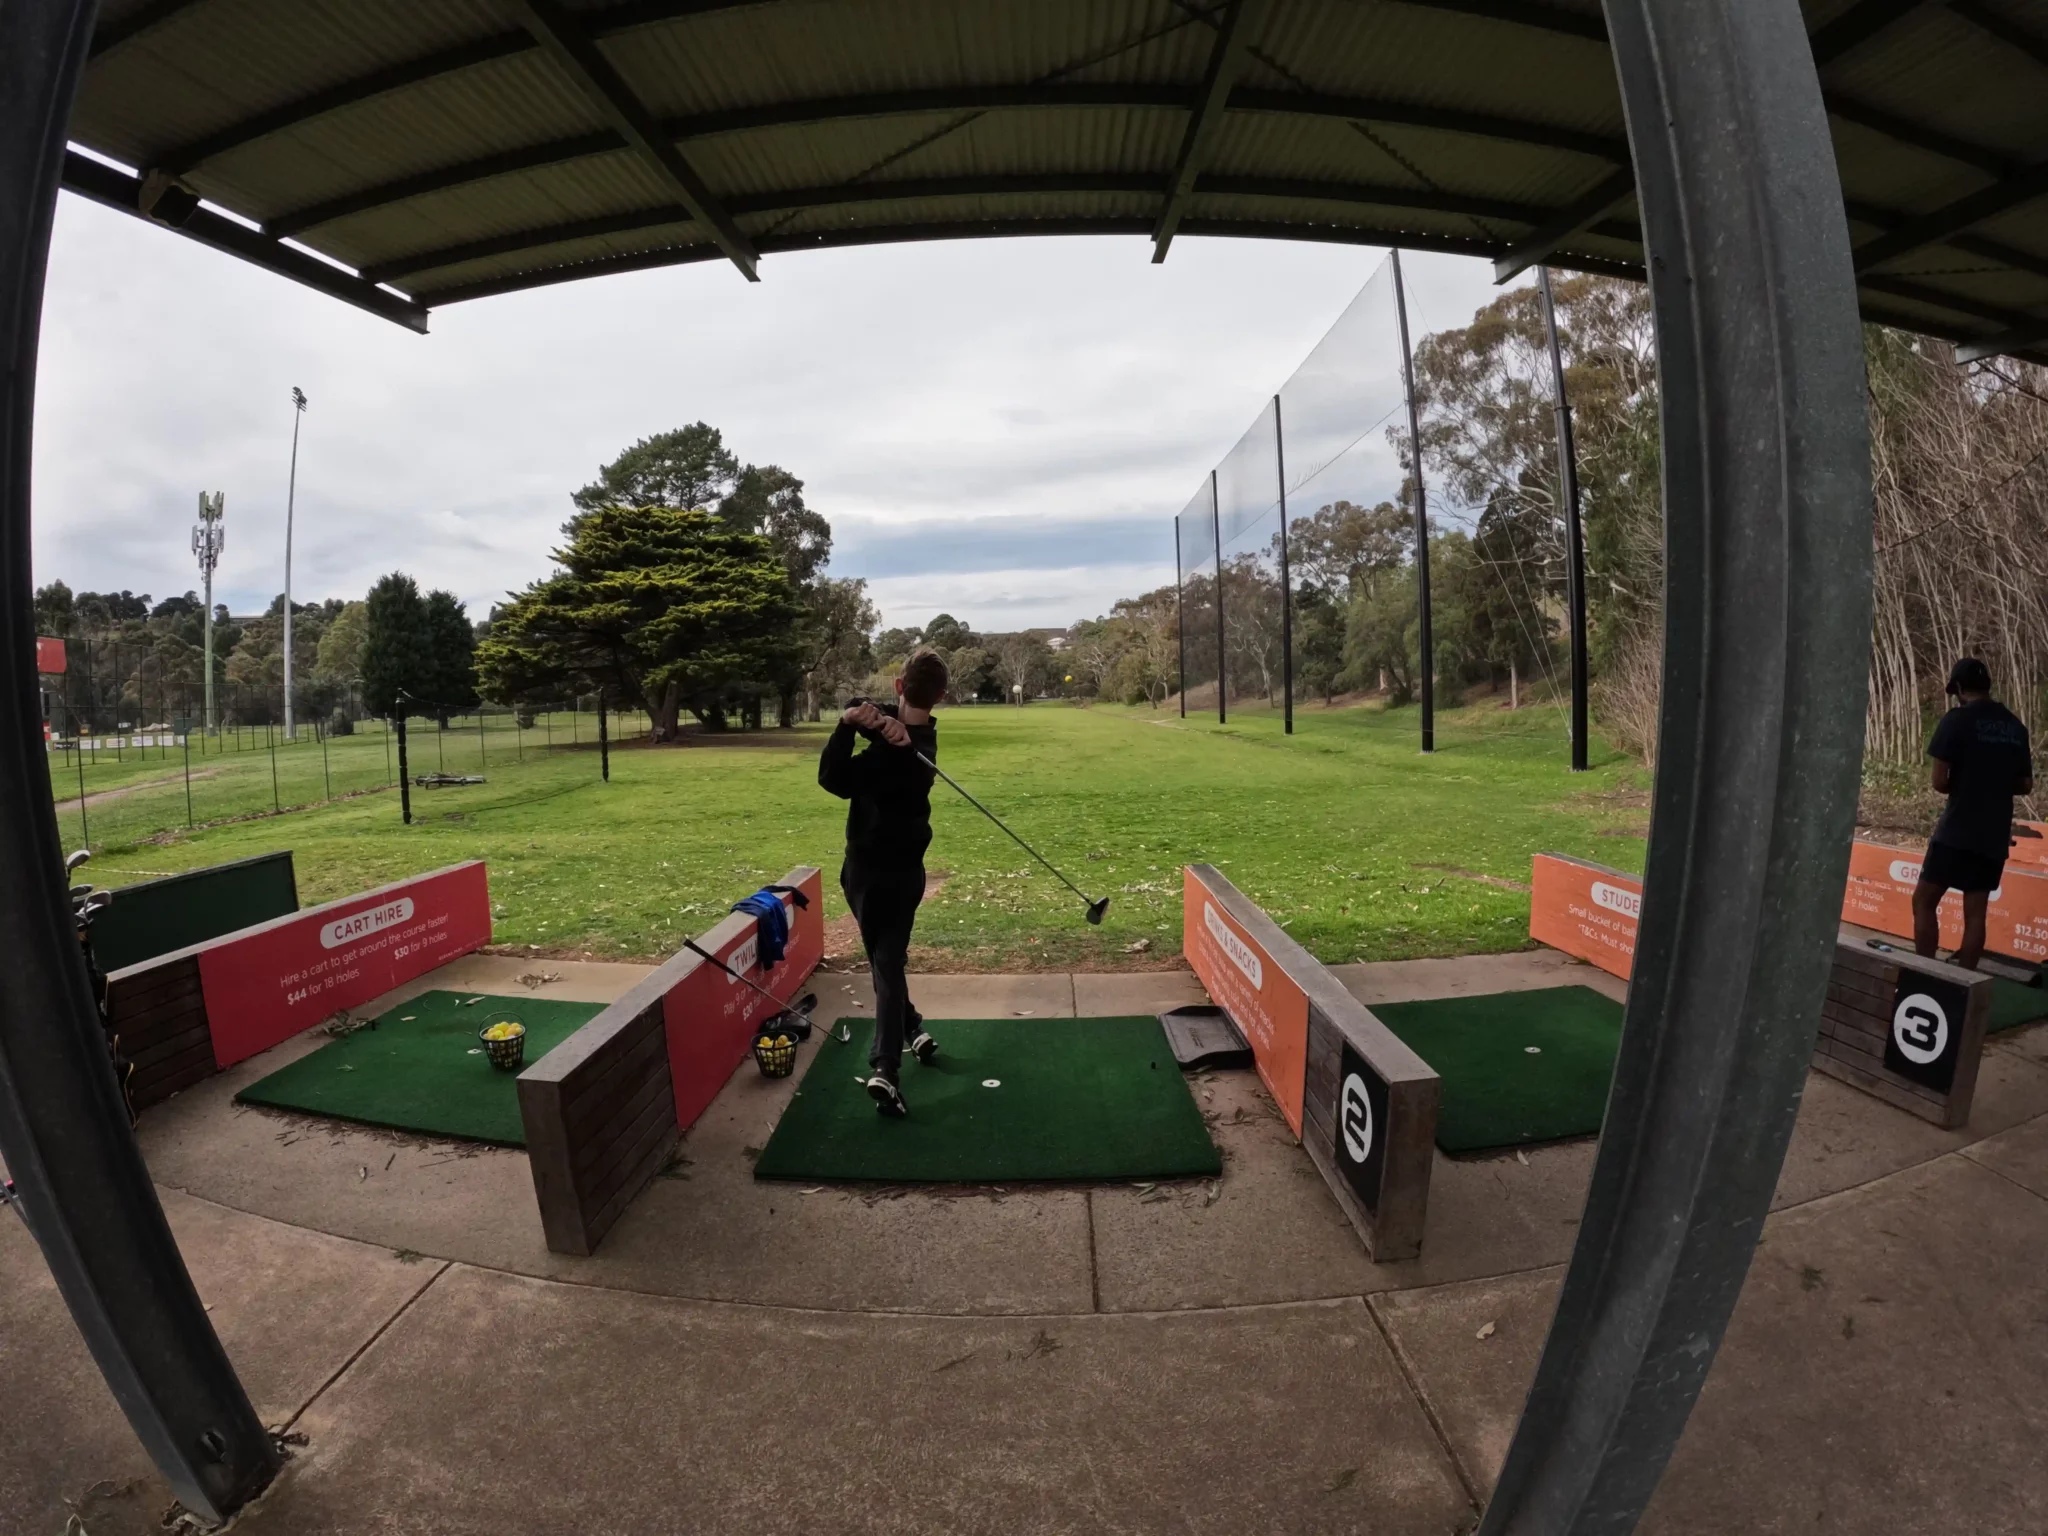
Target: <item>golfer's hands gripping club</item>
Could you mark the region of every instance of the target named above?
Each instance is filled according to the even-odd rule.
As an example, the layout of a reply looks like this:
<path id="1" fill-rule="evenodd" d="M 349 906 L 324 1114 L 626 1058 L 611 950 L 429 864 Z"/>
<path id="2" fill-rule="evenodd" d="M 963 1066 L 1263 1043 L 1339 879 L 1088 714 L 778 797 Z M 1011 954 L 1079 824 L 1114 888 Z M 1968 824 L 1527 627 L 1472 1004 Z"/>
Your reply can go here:
<path id="1" fill-rule="evenodd" d="M 846 709 L 841 720 L 863 730 L 880 735 L 887 744 L 899 748 L 908 746 L 911 741 L 909 731 L 899 720 L 885 713 L 871 703 L 864 700 Z"/>

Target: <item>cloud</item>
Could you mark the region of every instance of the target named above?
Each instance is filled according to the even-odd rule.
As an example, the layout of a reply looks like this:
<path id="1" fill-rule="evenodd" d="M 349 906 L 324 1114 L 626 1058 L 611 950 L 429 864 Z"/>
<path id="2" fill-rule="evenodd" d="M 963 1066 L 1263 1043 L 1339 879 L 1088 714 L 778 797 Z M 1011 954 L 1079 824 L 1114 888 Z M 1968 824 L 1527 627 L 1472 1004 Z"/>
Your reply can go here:
<path id="1" fill-rule="evenodd" d="M 66 195 L 60 202 L 46 305 L 36 429 L 36 579 L 167 594 L 198 585 L 187 539 L 199 491 L 225 491 L 229 540 L 216 594 L 243 612 L 281 590 L 294 385 L 307 390 L 295 494 L 292 586 L 300 599 L 359 596 L 380 573 L 401 568 L 482 608 L 547 571 L 571 492 L 632 440 L 702 418 L 745 460 L 788 467 L 838 532 L 832 571 L 869 577 L 891 623 L 949 608 L 983 629 L 1072 621 L 1172 577 L 1172 518 L 1381 261 L 1377 249 L 1187 238 L 1156 268 L 1142 240 L 1083 239 L 944 242 L 771 257 L 757 286 L 714 264 L 609 278 L 444 309 L 425 339 L 161 230 Z M 1410 257 L 1417 326 L 1459 322 L 1492 295 L 1482 263 Z"/>

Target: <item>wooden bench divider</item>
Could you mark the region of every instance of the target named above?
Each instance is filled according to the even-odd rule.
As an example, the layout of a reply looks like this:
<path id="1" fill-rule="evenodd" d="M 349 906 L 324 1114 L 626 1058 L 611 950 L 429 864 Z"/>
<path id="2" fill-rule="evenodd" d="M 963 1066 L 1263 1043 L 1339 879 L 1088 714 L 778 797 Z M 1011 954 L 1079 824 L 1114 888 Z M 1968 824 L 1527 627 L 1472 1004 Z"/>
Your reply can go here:
<path id="1" fill-rule="evenodd" d="M 679 952 L 522 1073 L 517 1086 L 529 1161 L 546 1242 L 551 1251 L 587 1257 L 634 1198 L 669 1161 L 683 1132 L 745 1056 L 752 1018 L 767 1011 L 765 1000 L 722 977 L 694 952 Z M 783 964 L 764 977 L 752 966 L 751 947 L 758 920 L 746 914 L 730 914 L 696 940 L 785 999 L 794 994 L 822 957 L 822 885 L 820 871 L 808 866 L 793 870 L 778 883 L 806 891 L 811 906 L 792 910 L 790 944 Z M 714 1013 L 706 997 L 723 1002 L 726 991 L 747 1002 Z"/>

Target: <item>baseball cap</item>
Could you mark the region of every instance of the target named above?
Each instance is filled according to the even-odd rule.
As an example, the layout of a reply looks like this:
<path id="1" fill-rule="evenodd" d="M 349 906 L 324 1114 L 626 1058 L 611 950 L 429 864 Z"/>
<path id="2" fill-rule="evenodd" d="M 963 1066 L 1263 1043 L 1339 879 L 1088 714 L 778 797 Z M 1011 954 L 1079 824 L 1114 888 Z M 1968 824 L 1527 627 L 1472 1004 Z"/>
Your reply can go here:
<path id="1" fill-rule="evenodd" d="M 1961 692 L 1988 693 L 1992 687 L 1988 669 L 1982 661 L 1974 657 L 1965 657 L 1958 660 L 1953 667 L 1947 681 L 1946 693 L 1958 696 Z"/>

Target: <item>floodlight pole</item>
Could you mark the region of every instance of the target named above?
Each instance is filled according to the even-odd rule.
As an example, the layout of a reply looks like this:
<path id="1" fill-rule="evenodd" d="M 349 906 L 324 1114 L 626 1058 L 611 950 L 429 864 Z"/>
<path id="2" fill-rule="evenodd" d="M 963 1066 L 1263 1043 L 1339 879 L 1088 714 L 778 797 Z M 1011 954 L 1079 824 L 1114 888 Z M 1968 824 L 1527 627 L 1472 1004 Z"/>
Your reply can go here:
<path id="1" fill-rule="evenodd" d="M 1216 566 L 1216 583 L 1218 688 L 1217 711 L 1219 724 L 1227 722 L 1226 701 L 1226 670 L 1223 556 L 1220 534 L 1220 506 L 1217 490 L 1217 474 L 1213 468 L 1210 477 L 1212 512 L 1212 532 L 1215 544 Z"/>
<path id="2" fill-rule="evenodd" d="M 198 497 L 199 522 L 192 531 L 192 547 L 202 571 L 204 599 L 203 631 L 204 689 L 204 728 L 210 735 L 216 728 L 214 672 L 214 607 L 212 593 L 214 571 L 225 545 L 224 492 L 202 493 Z"/>
<path id="3" fill-rule="evenodd" d="M 1571 767 L 1574 773 L 1588 768 L 1588 694 L 1587 625 L 1583 537 L 1570 405 L 1568 401 L 1549 270 L 1546 263 L 1537 268 L 1554 384 L 1554 409 L 1561 495 L 1565 511 L 1567 552 L 1566 565 L 1568 621 L 1571 651 Z"/>
<path id="4" fill-rule="evenodd" d="M 113 1398 L 178 1500 L 208 1525 L 224 1521 L 272 1480 L 281 1458 L 234 1370 L 190 1278 L 135 1140 L 116 1078 L 67 896 L 34 664 L 31 606 L 31 462 L 36 361 L 45 272 L 72 102 L 90 43 L 94 5 L 88 0 L 15 0 L 0 7 L 0 607 L 8 616 L 0 637 L 0 822 L 0 931 L 8 936 L 7 964 L 0 966 L 0 1154 L 19 1189 L 18 1207 Z"/>
<path id="5" fill-rule="evenodd" d="M 1433 679 L 1434 665 L 1429 565 L 1428 525 L 1419 433 L 1419 419 L 1414 386 L 1411 348 L 1400 252 L 1397 247 L 1390 252 L 1397 308 L 1407 413 L 1410 428 L 1418 600 L 1419 683 L 1421 716 L 1421 751 L 1433 753 Z"/>
<path id="6" fill-rule="evenodd" d="M 1176 570 L 1176 624 L 1178 647 L 1177 691 L 1179 695 L 1179 713 L 1181 718 L 1186 718 L 1186 637 L 1184 615 L 1182 556 L 1180 533 L 1180 516 L 1174 517 L 1174 535 Z"/>
<path id="7" fill-rule="evenodd" d="M 296 457 L 299 438 L 300 421 L 308 403 L 303 391 L 295 386 L 291 393 L 295 413 L 288 490 L 283 627 L 283 700 L 284 734 L 286 741 L 295 740 L 293 699 L 291 564 L 293 524 L 295 497 Z"/>
<path id="8" fill-rule="evenodd" d="M 1280 566 L 1284 734 L 1292 735 L 1294 727 L 1292 653 L 1291 595 L 1288 548 L 1288 517 L 1286 499 L 1283 419 L 1280 395 L 1273 396 L 1276 438 L 1276 464 L 1279 493 L 1279 558 Z"/>

